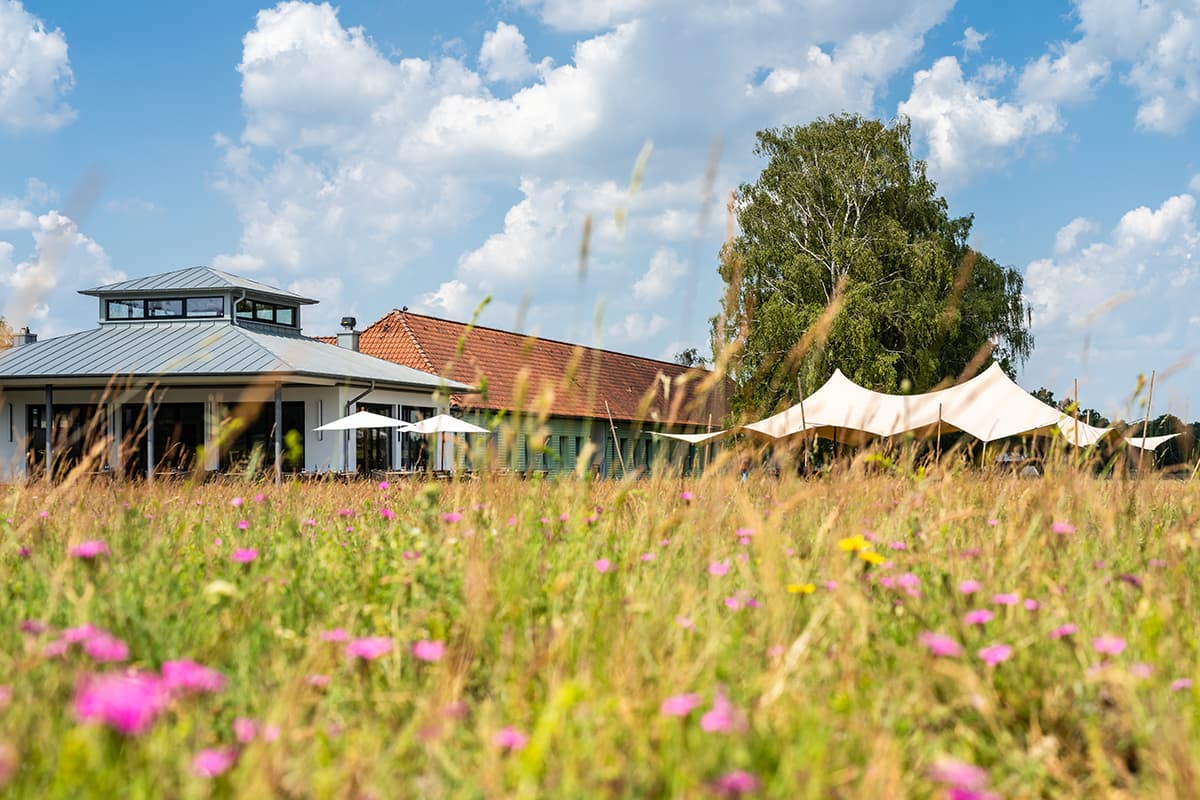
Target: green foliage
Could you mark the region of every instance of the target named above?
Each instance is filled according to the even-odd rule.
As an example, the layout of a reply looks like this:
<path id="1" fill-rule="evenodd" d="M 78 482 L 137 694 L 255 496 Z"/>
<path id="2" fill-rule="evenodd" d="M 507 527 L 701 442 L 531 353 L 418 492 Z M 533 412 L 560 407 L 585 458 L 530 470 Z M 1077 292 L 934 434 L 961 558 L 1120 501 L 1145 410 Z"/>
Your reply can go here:
<path id="1" fill-rule="evenodd" d="M 740 405 L 750 413 L 765 413 L 798 400 L 797 377 L 807 395 L 839 368 L 853 380 L 874 389 L 924 391 L 956 375 L 981 354 L 997 361 L 1010 372 L 1032 352 L 1020 273 L 968 247 L 972 217 L 950 217 L 946 203 L 911 152 L 909 123 L 902 120 L 889 125 L 853 115 L 827 117 L 805 126 L 759 131 L 756 153 L 768 161 L 756 182 L 741 187 L 735 204 L 740 232 L 723 250 L 720 272 L 728 288 L 723 316 L 714 321 L 714 353 L 733 343 L 739 347 L 731 371 L 740 388 Z M 830 307 L 839 309 L 824 332 L 817 325 Z M 810 346 L 799 345 L 810 330 L 817 334 Z"/>

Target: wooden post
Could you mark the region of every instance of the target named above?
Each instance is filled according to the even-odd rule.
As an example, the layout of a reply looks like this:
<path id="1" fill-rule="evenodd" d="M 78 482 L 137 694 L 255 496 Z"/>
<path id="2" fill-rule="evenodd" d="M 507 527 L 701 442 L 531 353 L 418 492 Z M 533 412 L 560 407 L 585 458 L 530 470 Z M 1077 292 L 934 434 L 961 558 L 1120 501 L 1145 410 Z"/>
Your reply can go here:
<path id="1" fill-rule="evenodd" d="M 282 385 L 280 381 L 275 384 L 274 403 L 274 420 L 275 424 L 274 437 L 274 481 L 277 486 L 282 485 Z"/>
<path id="2" fill-rule="evenodd" d="M 626 468 L 620 446 L 620 442 L 611 413 L 609 405 L 605 398 L 605 405 L 613 437 L 614 445 L 614 449 L 618 457 L 622 473 L 622 477 L 626 477 Z"/>
<path id="3" fill-rule="evenodd" d="M 802 420 L 802 440 L 804 448 L 804 467 L 806 478 L 810 472 L 809 460 L 810 452 L 810 448 L 807 439 L 807 426 L 803 401 L 804 395 L 800 376 L 798 376 L 797 381 L 799 397 L 799 404 Z"/>
<path id="4" fill-rule="evenodd" d="M 47 384 L 45 388 L 44 414 L 45 432 L 45 444 L 44 461 L 45 477 L 47 481 L 52 480 L 52 469 L 53 461 L 52 457 L 54 429 L 53 406 L 53 390 L 51 385 Z"/>
<path id="5" fill-rule="evenodd" d="M 1145 452 L 1145 442 L 1147 435 L 1152 403 L 1155 378 L 1155 371 L 1152 370 L 1150 382 L 1146 409 L 1146 413 L 1143 425 L 1141 448 L 1139 446 L 1138 477 L 1142 478 L 1142 469 Z"/>
<path id="6" fill-rule="evenodd" d="M 155 440 L 154 431 L 156 412 L 154 393 L 152 388 L 147 395 L 147 462 L 146 466 L 147 482 L 150 483 L 154 482 L 156 464 L 155 463 Z"/>

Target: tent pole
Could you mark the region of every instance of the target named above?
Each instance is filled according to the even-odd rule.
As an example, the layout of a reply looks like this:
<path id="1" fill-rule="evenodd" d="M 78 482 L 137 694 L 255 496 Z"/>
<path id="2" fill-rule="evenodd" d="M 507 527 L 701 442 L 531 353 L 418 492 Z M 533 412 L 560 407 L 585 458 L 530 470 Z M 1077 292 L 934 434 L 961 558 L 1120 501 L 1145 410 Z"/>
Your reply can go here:
<path id="1" fill-rule="evenodd" d="M 939 402 L 938 409 L 938 415 L 937 430 L 935 450 L 935 465 L 940 467 L 940 442 L 942 423 L 942 404 Z"/>
<path id="2" fill-rule="evenodd" d="M 802 440 L 804 448 L 803 461 L 804 469 L 806 477 L 810 474 L 809 462 L 809 454 L 810 448 L 807 439 L 807 425 L 805 415 L 803 397 L 803 391 L 801 378 L 798 374 L 797 379 L 797 383 L 799 398 L 799 404 L 802 420 Z"/>
<path id="3" fill-rule="evenodd" d="M 1142 478 L 1142 468 L 1145 451 L 1145 444 L 1148 431 L 1148 427 L 1151 411 L 1155 378 L 1155 370 L 1152 371 L 1149 387 L 1145 418 L 1143 423 L 1142 440 L 1141 445 L 1139 448 L 1138 471 L 1138 477 Z"/>

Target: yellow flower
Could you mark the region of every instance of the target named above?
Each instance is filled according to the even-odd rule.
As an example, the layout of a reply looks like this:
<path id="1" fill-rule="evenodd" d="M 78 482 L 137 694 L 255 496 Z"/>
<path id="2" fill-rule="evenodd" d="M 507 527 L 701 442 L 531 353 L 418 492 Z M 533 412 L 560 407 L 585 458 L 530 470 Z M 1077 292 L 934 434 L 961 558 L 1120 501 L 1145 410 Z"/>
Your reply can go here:
<path id="1" fill-rule="evenodd" d="M 855 536 L 844 538 L 839 541 L 838 546 L 842 551 L 853 552 L 865 550 L 869 548 L 869 544 L 862 534 L 856 534 Z"/>
<path id="2" fill-rule="evenodd" d="M 861 550 L 857 553 L 860 559 L 868 563 L 875 565 L 882 564 L 886 559 L 880 554 L 870 550 Z"/>
<path id="3" fill-rule="evenodd" d="M 797 584 L 799 583 L 791 583 L 786 586 L 788 593 L 794 594 L 812 594 L 815 590 L 815 586 L 811 583 Z"/>

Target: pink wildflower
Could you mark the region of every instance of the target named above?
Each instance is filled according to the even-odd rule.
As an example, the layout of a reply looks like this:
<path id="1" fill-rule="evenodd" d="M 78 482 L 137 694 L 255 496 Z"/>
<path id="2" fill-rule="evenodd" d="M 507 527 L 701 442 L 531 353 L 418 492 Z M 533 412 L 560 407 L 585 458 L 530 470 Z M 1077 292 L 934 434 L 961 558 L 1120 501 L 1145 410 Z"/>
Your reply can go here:
<path id="1" fill-rule="evenodd" d="M 727 574 L 730 568 L 730 565 L 728 559 L 721 561 L 715 561 L 710 563 L 707 570 L 709 575 L 719 576 L 723 576 Z"/>
<path id="2" fill-rule="evenodd" d="M 729 797 L 735 797 L 756 792 L 759 787 L 759 781 L 753 774 L 743 770 L 734 770 L 723 775 L 714 782 L 713 786 L 719 794 Z"/>
<path id="3" fill-rule="evenodd" d="M 1106 655 L 1118 655 L 1125 650 L 1127 644 L 1125 640 L 1110 634 L 1104 634 L 1094 638 L 1092 642 L 1094 650 L 1098 653 Z"/>
<path id="4" fill-rule="evenodd" d="M 936 782 L 946 784 L 960 789 L 973 790 L 981 790 L 986 787 L 988 780 L 986 771 L 977 766 L 951 758 L 942 758 L 937 761 L 930 770 L 930 778 Z"/>
<path id="5" fill-rule="evenodd" d="M 265 495 L 261 493 L 256 493 L 253 498 L 255 503 L 260 504 L 265 501 Z"/>
<path id="6" fill-rule="evenodd" d="M 23 559 L 28 559 L 32 555 L 32 551 L 30 547 L 26 546 L 21 546 L 18 552 L 19 557 Z"/>
<path id="7" fill-rule="evenodd" d="M 730 608 L 732 610 L 736 610 L 740 609 L 742 604 L 740 599 L 735 596 L 732 596 L 725 599 L 724 603 L 726 607 Z"/>
<path id="8" fill-rule="evenodd" d="M 823 584 L 825 589 L 829 591 L 833 591 L 837 589 L 838 585 L 837 581 L 833 580 L 829 580 Z"/>
<path id="9" fill-rule="evenodd" d="M 987 524 L 990 526 L 996 526 L 1000 524 L 1000 520 L 995 518 L 987 519 Z"/>
<path id="10" fill-rule="evenodd" d="M 253 741 L 258 732 L 258 724 L 252 719 L 241 717 L 236 717 L 233 723 L 233 729 L 235 737 L 240 744 L 247 744 Z"/>
<path id="11" fill-rule="evenodd" d="M 435 662 L 439 660 L 443 657 L 445 649 L 444 643 L 440 641 L 428 640 L 422 640 L 414 643 L 412 647 L 412 652 L 415 658 L 422 661 L 431 662 Z"/>
<path id="12" fill-rule="evenodd" d="M 980 649 L 977 653 L 978 657 L 984 661 L 990 666 L 994 666 L 1009 659 L 1013 652 L 1011 647 L 1005 644 L 993 644 Z"/>
<path id="13" fill-rule="evenodd" d="M 493 737 L 493 743 L 500 748 L 514 751 L 522 749 L 527 745 L 529 740 L 528 736 L 512 726 L 508 726 L 495 733 Z"/>
<path id="14" fill-rule="evenodd" d="M 1133 664 L 1129 668 L 1130 674 L 1140 679 L 1149 679 L 1153 673 L 1153 666 L 1144 662 L 1138 662 Z"/>
<path id="15" fill-rule="evenodd" d="M 440 515 L 443 522 L 450 523 L 456 523 L 462 519 L 462 514 L 458 512 L 445 512 Z"/>
<path id="16" fill-rule="evenodd" d="M 1055 640 L 1060 639 L 1074 635 L 1078 630 L 1077 626 L 1073 624 L 1066 624 L 1057 627 L 1050 632 L 1050 637 Z"/>
<path id="17" fill-rule="evenodd" d="M 56 658 L 65 655 L 69 649 L 70 643 L 64 640 L 56 640 L 45 645 L 42 651 L 43 656 L 50 658 Z"/>
<path id="18" fill-rule="evenodd" d="M 192 762 L 192 770 L 198 777 L 211 778 L 216 777 L 227 771 L 236 763 L 238 754 L 234 748 L 212 748 L 200 751 L 194 758 Z"/>
<path id="19" fill-rule="evenodd" d="M 105 632 L 101 632 L 84 641 L 83 647 L 88 656 L 97 662 L 107 663 L 123 662 L 129 658 L 129 650 L 126 644 L 122 641 Z"/>
<path id="20" fill-rule="evenodd" d="M 350 637 L 349 633 L 345 630 L 341 628 L 336 628 L 323 631 L 319 634 L 319 638 L 323 641 L 330 642 L 344 642 L 349 641 Z"/>
<path id="21" fill-rule="evenodd" d="M 752 529 L 748 528 L 740 528 L 740 527 L 735 530 L 735 538 L 742 539 L 754 536 L 756 532 Z"/>
<path id="22" fill-rule="evenodd" d="M 690 629 L 694 628 L 694 623 L 691 618 L 684 616 L 677 616 L 676 621 L 679 626 L 685 629 Z"/>
<path id="23" fill-rule="evenodd" d="M 1189 689 L 1192 687 L 1193 683 L 1192 679 L 1188 678 L 1179 678 L 1172 681 L 1170 685 L 1170 690 L 1174 692 L 1184 691 Z"/>
<path id="24" fill-rule="evenodd" d="M 745 720 L 737 709 L 726 697 L 723 693 L 718 692 L 713 701 L 711 708 L 701 717 L 700 726 L 705 732 L 714 733 L 729 733 L 743 731 L 746 726 Z"/>
<path id="25" fill-rule="evenodd" d="M 313 674 L 308 676 L 307 683 L 311 686 L 318 688 L 322 688 L 326 686 L 330 683 L 330 678 L 328 675 L 320 674 Z"/>
<path id="26" fill-rule="evenodd" d="M 640 560 L 644 562 L 650 562 L 656 560 L 656 554 L 653 552 L 647 552 L 640 557 Z"/>
<path id="27" fill-rule="evenodd" d="M 0 684 L 0 711 L 2 711 L 10 705 L 13 694 L 11 686 L 6 684 Z"/>
<path id="28" fill-rule="evenodd" d="M 889 543 L 889 548 L 895 550 L 900 551 L 904 551 L 908 549 L 906 543 L 902 541 L 893 541 Z"/>
<path id="29" fill-rule="evenodd" d="M 388 520 L 392 520 L 396 518 L 396 513 L 388 508 L 382 508 L 380 511 L 380 516 L 384 519 Z"/>
<path id="30" fill-rule="evenodd" d="M 596 570 L 601 573 L 606 573 L 612 570 L 612 562 L 605 558 L 595 560 L 593 565 Z"/>
<path id="31" fill-rule="evenodd" d="M 984 625 L 994 619 L 994 613 L 986 609 L 979 609 L 968 612 L 964 617 L 964 623 L 968 625 Z"/>
<path id="32" fill-rule="evenodd" d="M 686 502 L 692 501 L 695 497 L 694 493 L 688 491 L 684 491 L 680 493 L 680 499 Z"/>
<path id="33" fill-rule="evenodd" d="M 565 522 L 569 521 L 570 517 L 569 512 L 564 512 L 560 514 L 559 519 L 560 522 Z"/>
<path id="34" fill-rule="evenodd" d="M 1071 523 L 1063 521 L 1055 521 L 1051 526 L 1052 533 L 1063 535 L 1075 533 L 1076 527 Z"/>
<path id="35" fill-rule="evenodd" d="M 393 650 L 393 640 L 388 637 L 368 637 L 353 640 L 345 647 L 345 652 L 348 657 L 373 660 L 378 658 Z"/>
<path id="36" fill-rule="evenodd" d="M 1031 611 L 1036 611 L 1040 608 L 1040 604 L 1038 600 L 1030 598 L 1023 601 L 1023 606 L 1026 610 Z"/>
<path id="37" fill-rule="evenodd" d="M 102 540 L 87 540 L 72 548 L 69 553 L 72 557 L 85 560 L 89 560 L 104 556 L 110 555 L 110 551 L 106 542 Z"/>
<path id="38" fill-rule="evenodd" d="M 953 639 L 942 634 L 929 631 L 924 631 L 918 635 L 918 641 L 929 650 L 932 655 L 940 657 L 956 657 L 962 654 L 961 645 Z"/>
<path id="39" fill-rule="evenodd" d="M 249 527 L 249 522 L 245 519 L 240 519 L 237 524 L 238 529 L 243 530 L 247 530 Z"/>
<path id="40" fill-rule="evenodd" d="M 62 640 L 68 643 L 74 643 L 83 642 L 98 634 L 104 632 L 89 623 L 85 623 L 79 626 L 64 629 L 62 633 Z"/>
<path id="41" fill-rule="evenodd" d="M 153 674 L 131 672 L 131 673 L 94 676 L 85 680 L 75 695 L 74 706 L 77 717 L 84 722 L 100 722 L 125 735 L 139 735 L 148 731 L 167 704 L 167 695 L 161 680 Z"/>
<path id="42" fill-rule="evenodd" d="M 233 561 L 243 564 L 247 564 L 252 562 L 258 557 L 258 550 L 253 548 L 239 548 L 233 552 L 231 557 Z"/>
<path id="43" fill-rule="evenodd" d="M 167 689 L 184 693 L 199 693 L 206 692 L 213 693 L 221 691 L 225 685 L 225 677 L 219 672 L 189 660 L 183 659 L 163 662 L 161 671 L 164 684 Z"/>
<path id="44" fill-rule="evenodd" d="M 389 483 L 386 481 L 381 481 L 378 485 L 378 489 L 383 490 L 387 490 L 389 487 Z"/>
<path id="45" fill-rule="evenodd" d="M 998 605 L 1007 606 L 1016 605 L 1019 601 L 1018 595 L 1014 593 L 1001 593 L 993 595 L 992 602 Z"/>
<path id="46" fill-rule="evenodd" d="M 703 703 L 700 695 L 693 693 L 672 695 L 663 701 L 659 711 L 665 716 L 680 717 L 686 716 Z"/>
<path id="47" fill-rule="evenodd" d="M 230 503 L 233 507 L 237 508 L 242 506 L 244 501 L 242 497 L 238 496 L 231 499 Z"/>

